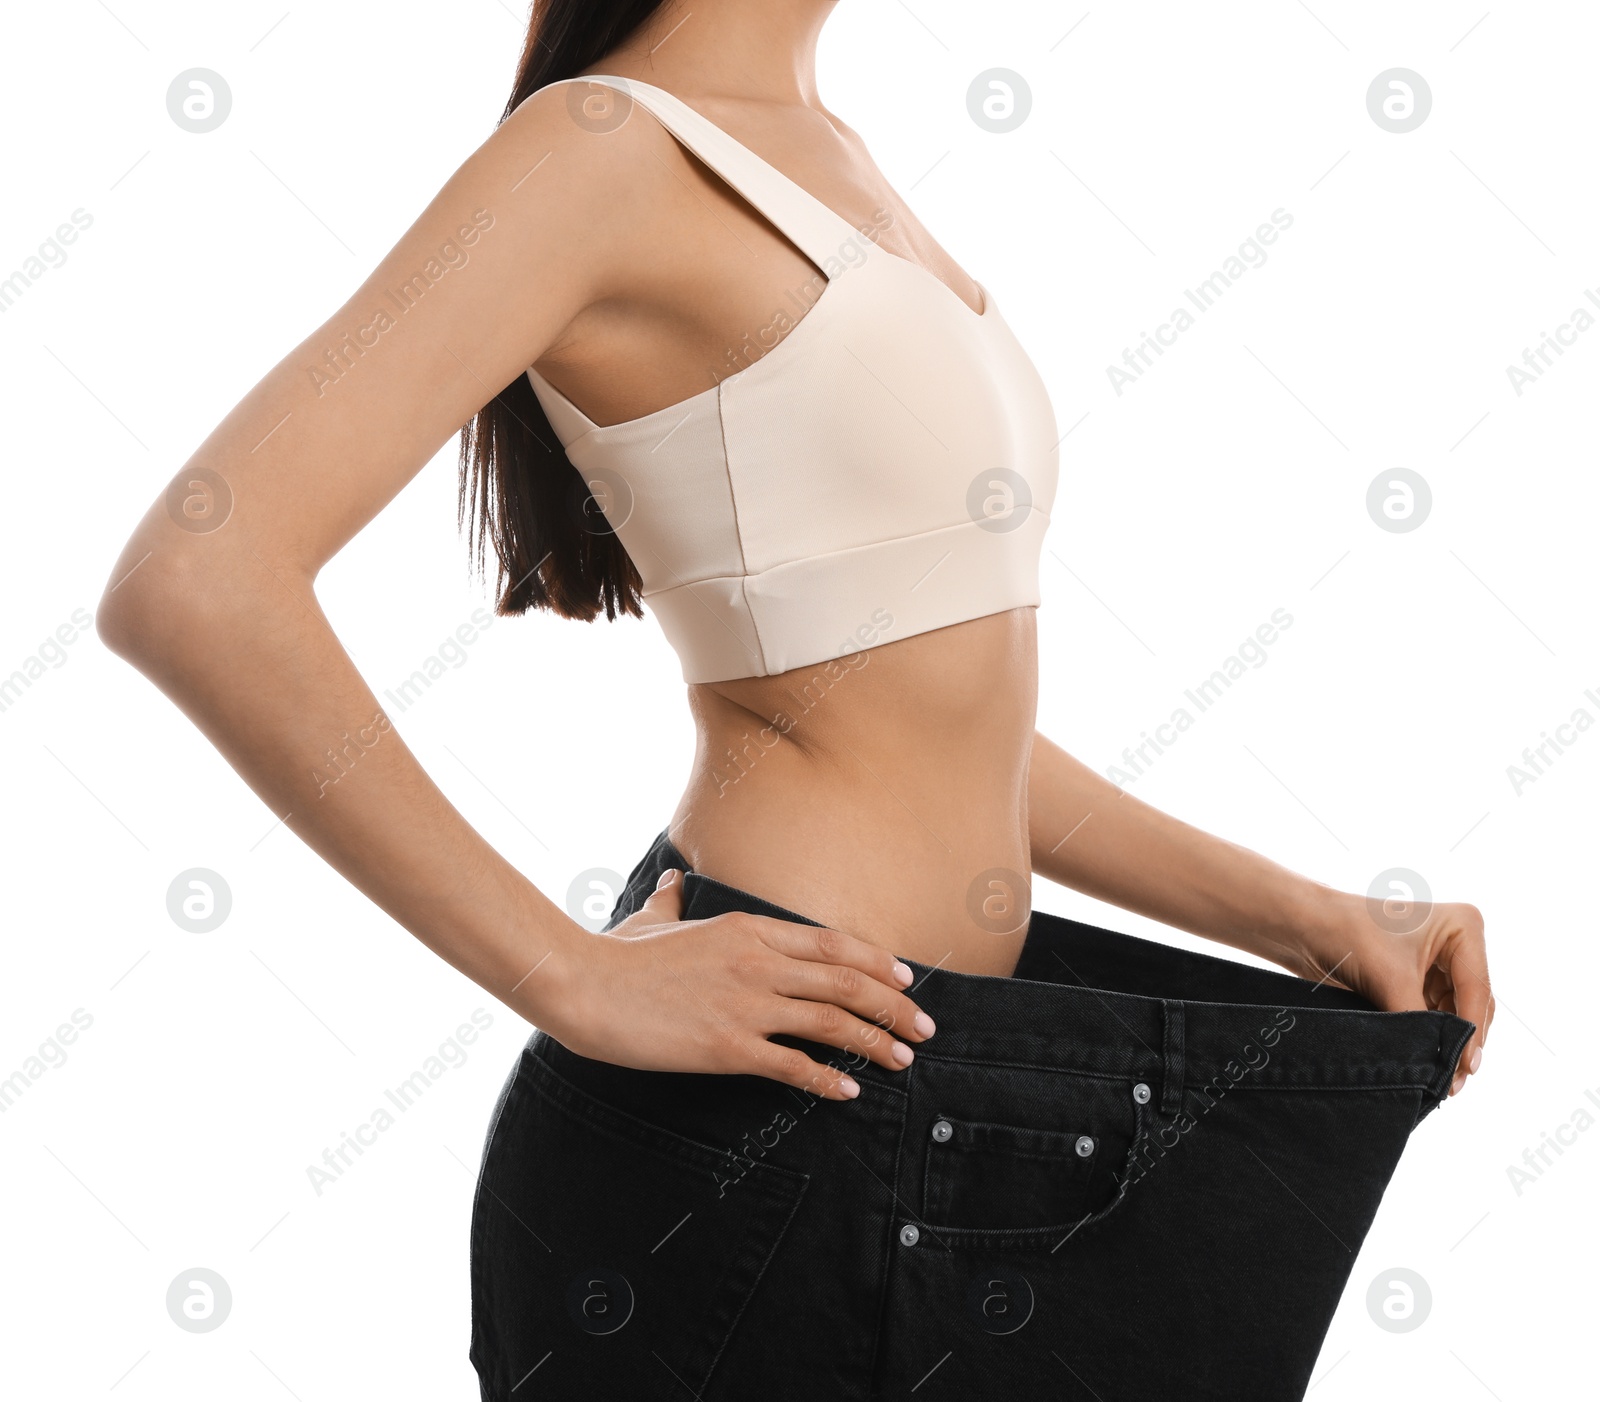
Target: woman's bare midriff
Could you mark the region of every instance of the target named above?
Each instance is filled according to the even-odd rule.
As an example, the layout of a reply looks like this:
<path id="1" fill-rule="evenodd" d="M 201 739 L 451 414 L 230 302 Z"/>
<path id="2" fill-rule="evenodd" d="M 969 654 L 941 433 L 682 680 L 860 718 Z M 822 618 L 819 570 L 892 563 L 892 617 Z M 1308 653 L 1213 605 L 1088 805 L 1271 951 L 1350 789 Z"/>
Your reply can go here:
<path id="1" fill-rule="evenodd" d="M 698 728 L 694 771 L 669 826 L 671 839 L 696 871 L 918 961 L 962 972 L 1011 976 L 1024 939 L 1030 910 L 1028 782 L 1037 698 L 1036 608 L 1023 607 L 924 633 L 784 674 L 689 686 L 689 702 Z"/>

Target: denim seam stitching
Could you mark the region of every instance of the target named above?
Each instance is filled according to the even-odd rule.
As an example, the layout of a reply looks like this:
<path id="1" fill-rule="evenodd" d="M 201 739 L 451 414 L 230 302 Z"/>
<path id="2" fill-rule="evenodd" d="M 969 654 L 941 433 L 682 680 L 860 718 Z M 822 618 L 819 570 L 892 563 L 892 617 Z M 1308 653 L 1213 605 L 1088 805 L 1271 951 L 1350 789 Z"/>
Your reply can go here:
<path id="1" fill-rule="evenodd" d="M 1138 1181 L 1131 1172 L 1140 1151 L 1149 1136 L 1146 1121 L 1146 1107 L 1132 1101 L 1134 1127 L 1123 1165 L 1124 1175 L 1117 1181 L 1118 1191 L 1107 1205 L 1072 1222 L 1033 1228 L 967 1228 L 924 1221 L 927 1235 L 938 1241 L 941 1233 L 948 1234 L 954 1244 L 940 1243 L 948 1254 L 956 1248 L 987 1250 L 1029 1249 L 1055 1234 L 1065 1231 L 1066 1235 L 1051 1250 L 1052 1255 L 1081 1229 L 1102 1222 L 1121 1208 L 1133 1183 Z"/>
<path id="2" fill-rule="evenodd" d="M 605 1102 L 567 1080 L 542 1057 L 532 1055 L 540 1070 L 537 1074 L 520 1066 L 517 1074 L 528 1077 L 528 1088 L 590 1127 L 617 1140 L 651 1150 L 717 1182 L 717 1172 L 741 1161 L 733 1152 L 657 1126 Z M 748 1165 L 760 1172 L 803 1184 L 809 1180 L 809 1176 L 776 1165 L 752 1160 Z M 550 1078 L 541 1082 L 539 1075 Z"/>
<path id="3" fill-rule="evenodd" d="M 1182 1001 L 1163 999 L 1162 1003 L 1163 1011 L 1163 1052 L 1164 1056 L 1161 1113 L 1169 1116 L 1175 1114 L 1181 1107 L 1184 1072 L 1184 1007 Z"/>
<path id="4" fill-rule="evenodd" d="M 881 1090 L 905 1099 L 909 1097 L 909 1092 L 901 1087 L 873 1076 L 864 1075 L 864 1067 L 847 1068 L 857 1078 L 859 1083 L 870 1085 L 876 1090 Z M 870 1063 L 866 1064 L 875 1067 L 876 1063 Z"/>
<path id="5" fill-rule="evenodd" d="M 984 1144 L 977 1144 L 952 1137 L 945 1149 L 980 1153 L 991 1152 L 1001 1154 L 1008 1158 L 1025 1159 L 1054 1164 L 1064 1164 L 1072 1185 L 1086 1192 L 1092 1168 L 1087 1158 L 1063 1151 L 1056 1153 L 1019 1149 L 1010 1149 Z M 938 1155 L 931 1136 L 924 1142 L 922 1195 L 918 1207 L 919 1221 L 934 1221 L 930 1187 L 935 1180 L 932 1170 Z M 936 1119 L 944 1119 L 955 1125 L 991 1125 L 1004 1129 L 1026 1128 L 1031 1133 L 1058 1135 L 1064 1140 L 1081 1138 L 1081 1131 L 1036 1130 L 1026 1127 L 1004 1125 L 998 1122 L 967 1121 L 936 1111 Z M 943 1193 L 939 1199 L 939 1207 L 947 1213 L 950 1209 L 949 1193 Z M 1013 1230 L 996 1228 L 981 1228 L 969 1230 Z"/>
<path id="6" fill-rule="evenodd" d="M 1142 1075 L 1157 1075 L 1154 1071 L 1140 1072 L 1135 1066 L 1116 1071 L 1097 1071 L 1052 1063 L 954 1055 L 944 1056 L 927 1050 L 924 1043 L 916 1052 L 917 1059 L 950 1065 L 974 1066 L 986 1069 L 1012 1069 L 1061 1074 L 1103 1080 L 1137 1079 Z"/>
<path id="7" fill-rule="evenodd" d="M 1264 1081 L 1258 1078 L 1254 1080 L 1243 1079 L 1230 1083 L 1230 1089 L 1242 1089 L 1260 1093 L 1285 1092 L 1312 1092 L 1329 1091 L 1352 1092 L 1403 1091 L 1418 1089 L 1428 1090 L 1434 1082 L 1414 1080 L 1389 1080 L 1370 1082 L 1316 1082 Z M 1203 1093 L 1211 1083 L 1207 1081 L 1195 1088 Z"/>
<path id="8" fill-rule="evenodd" d="M 942 1119 L 959 1129 L 996 1129 L 1008 1132 L 1019 1132 L 1024 1135 L 1075 1141 L 1085 1134 L 1086 1130 L 1063 1130 L 993 1121 L 974 1120 L 941 1111 L 935 1113 L 935 1120 Z M 953 1135 L 948 1143 L 979 1151 L 992 1150 L 1010 1155 L 1054 1159 L 1059 1155 L 1043 1149 L 1029 1149 L 998 1146 L 968 1138 L 964 1140 L 958 1135 Z"/>
<path id="9" fill-rule="evenodd" d="M 1447 1090 L 1465 1044 L 1476 1031 L 1476 1024 L 1464 1020 L 1466 1025 L 1458 1032 L 1448 1055 L 1441 1055 L 1441 1067 L 1434 1077 L 1422 1088 L 1423 1094 L 1412 1128 L 1416 1128 L 1427 1114 L 1444 1102 L 1447 1097 Z M 1427 1104 L 1427 1110 L 1422 1109 L 1422 1104 Z"/>
<path id="10" fill-rule="evenodd" d="M 713 1380 L 716 1369 L 744 1314 L 755 1295 L 773 1260 L 787 1236 L 796 1214 L 810 1184 L 810 1174 L 794 1174 L 801 1180 L 789 1210 L 781 1225 L 773 1235 L 773 1239 L 755 1279 L 745 1294 L 702 1379 L 700 1391 L 702 1394 Z"/>
<path id="11" fill-rule="evenodd" d="M 1103 1080 L 1119 1080 L 1128 1075 L 1156 1075 L 1155 1071 L 1141 1072 L 1136 1067 L 1128 1071 L 1098 1071 L 1060 1064 L 961 1056 L 943 1056 L 919 1046 L 917 1060 L 946 1064 L 1035 1071 Z M 1424 1081 L 1415 1079 L 1419 1071 L 1408 1069 L 1399 1073 L 1400 1079 L 1386 1079 L 1367 1082 L 1318 1080 L 1303 1082 L 1264 1080 L 1258 1076 L 1252 1081 L 1239 1081 L 1236 1085 L 1259 1090 L 1367 1090 L 1429 1088 L 1440 1081 L 1437 1074 Z"/>
<path id="12" fill-rule="evenodd" d="M 893 1187 L 900 1184 L 909 1114 L 910 1088 L 908 1084 L 905 1103 L 901 1108 L 900 1131 L 896 1139 L 889 1203 L 883 1234 L 879 1273 L 879 1308 L 874 1322 L 872 1346 L 868 1375 L 868 1392 L 875 1395 L 885 1322 L 889 1312 L 889 1302 L 896 1283 L 892 1274 L 898 1200 Z M 904 1072 L 909 1082 L 915 1077 L 918 1062 L 914 1061 Z"/>
<path id="13" fill-rule="evenodd" d="M 488 1185 L 490 1177 L 490 1159 L 495 1137 L 507 1107 L 520 1089 L 520 1067 L 515 1067 L 508 1079 L 494 1110 L 483 1154 L 469 1217 L 469 1294 L 478 1288 L 482 1263 L 479 1238 L 481 1228 L 480 1203 L 486 1188 L 492 1196 L 496 1196 Z M 490 1311 L 473 1309 L 470 1323 L 469 1358 L 475 1368 L 488 1361 L 492 1370 L 500 1352 L 500 1341 L 486 1321 Z"/>

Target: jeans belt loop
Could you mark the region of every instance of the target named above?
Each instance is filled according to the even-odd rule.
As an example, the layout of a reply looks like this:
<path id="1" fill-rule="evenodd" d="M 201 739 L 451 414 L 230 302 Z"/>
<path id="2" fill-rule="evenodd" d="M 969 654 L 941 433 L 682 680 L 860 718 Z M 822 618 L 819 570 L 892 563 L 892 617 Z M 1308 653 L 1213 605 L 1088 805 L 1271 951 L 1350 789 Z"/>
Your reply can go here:
<path id="1" fill-rule="evenodd" d="M 1163 1058 L 1164 1062 L 1162 1092 L 1160 1108 L 1164 1116 L 1175 1116 L 1181 1111 L 1182 1105 L 1184 1066 L 1184 1006 L 1182 1001 L 1163 999 Z"/>

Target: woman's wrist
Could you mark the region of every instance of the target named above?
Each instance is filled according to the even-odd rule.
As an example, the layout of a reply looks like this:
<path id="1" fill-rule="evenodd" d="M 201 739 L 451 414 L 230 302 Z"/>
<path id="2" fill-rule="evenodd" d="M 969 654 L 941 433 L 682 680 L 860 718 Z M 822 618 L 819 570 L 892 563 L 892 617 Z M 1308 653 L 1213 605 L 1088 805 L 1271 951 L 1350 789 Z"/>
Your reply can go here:
<path id="1" fill-rule="evenodd" d="M 500 986 L 491 989 L 507 1006 L 534 1026 L 552 1033 L 572 1026 L 578 1016 L 575 1007 L 587 983 L 597 940 L 604 939 L 577 922 L 530 885 L 531 904 L 511 926 L 518 932 L 512 947 L 502 953 L 495 982 Z"/>
<path id="2" fill-rule="evenodd" d="M 1319 980 L 1330 975 L 1337 980 L 1337 967 L 1355 950 L 1370 923 L 1362 897 L 1298 876 L 1287 901 L 1287 920 L 1272 938 L 1276 952 L 1265 955 L 1303 977 Z"/>

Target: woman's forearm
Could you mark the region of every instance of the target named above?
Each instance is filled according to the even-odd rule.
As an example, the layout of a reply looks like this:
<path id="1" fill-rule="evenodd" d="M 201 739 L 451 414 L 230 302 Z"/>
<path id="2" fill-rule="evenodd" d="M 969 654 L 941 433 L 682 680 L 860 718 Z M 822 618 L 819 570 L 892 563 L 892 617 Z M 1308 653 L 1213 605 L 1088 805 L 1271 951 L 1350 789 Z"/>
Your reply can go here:
<path id="1" fill-rule="evenodd" d="M 391 724 L 327 622 L 307 577 L 284 562 L 242 557 L 156 550 L 139 563 L 142 546 L 137 536 L 118 565 L 96 621 L 103 640 L 159 686 L 195 723 L 277 817 L 399 923 L 462 973 L 542 1027 L 558 1008 L 588 934 L 480 837 L 431 780 Z"/>
<path id="2" fill-rule="evenodd" d="M 1255 852 L 1192 827 L 1127 793 L 1036 732 L 1029 779 L 1029 820 L 1033 871 L 1061 884 L 1183 930 L 1233 946 L 1302 973 L 1316 966 L 1307 956 L 1307 941 L 1354 916 L 1353 898 L 1290 871 Z"/>

